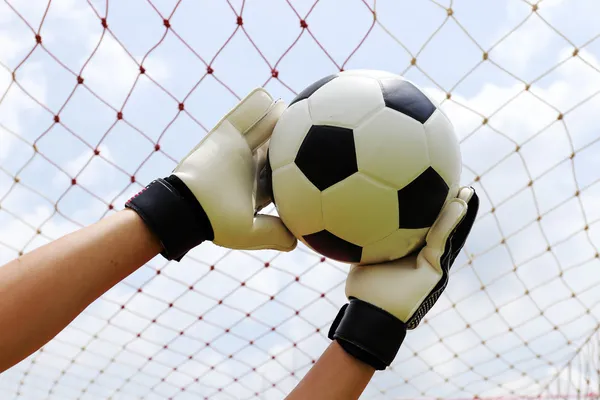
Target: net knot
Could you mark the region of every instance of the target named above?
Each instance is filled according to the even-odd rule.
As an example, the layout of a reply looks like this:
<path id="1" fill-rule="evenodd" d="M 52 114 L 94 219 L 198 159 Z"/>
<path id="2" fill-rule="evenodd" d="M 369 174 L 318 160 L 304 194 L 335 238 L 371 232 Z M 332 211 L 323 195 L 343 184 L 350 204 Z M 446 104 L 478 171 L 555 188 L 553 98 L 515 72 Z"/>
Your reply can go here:
<path id="1" fill-rule="evenodd" d="M 143 66 L 140 66 L 139 68 L 140 74 L 145 74 L 146 70 Z"/>
<path id="2" fill-rule="evenodd" d="M 184 103 L 179 103 L 178 106 L 179 111 L 183 111 L 185 108 Z"/>
<path id="3" fill-rule="evenodd" d="M 274 69 L 272 69 L 271 72 L 271 76 L 274 78 L 278 78 L 278 74 L 279 74 L 278 70 Z"/>
<path id="4" fill-rule="evenodd" d="M 154 149 L 155 151 L 159 151 L 160 150 L 160 146 L 157 142 L 157 144 L 155 144 Z"/>
<path id="5" fill-rule="evenodd" d="M 60 119 L 59 115 L 55 115 L 53 118 L 53 121 L 56 123 L 60 123 Z"/>
<path id="6" fill-rule="evenodd" d="M 108 27 L 107 21 L 106 18 L 102 18 L 101 20 L 101 24 L 104 29 L 107 29 Z"/>
<path id="7" fill-rule="evenodd" d="M 165 19 L 163 20 L 163 24 L 168 30 L 171 26 L 170 21 L 168 19 Z"/>
<path id="8" fill-rule="evenodd" d="M 37 44 L 41 44 L 42 43 L 42 39 L 41 35 L 37 34 L 36 33 L 35 38 Z"/>
<path id="9" fill-rule="evenodd" d="M 236 21 L 237 25 L 242 26 L 243 24 L 243 20 L 242 16 L 237 16 L 237 17 Z"/>
<path id="10" fill-rule="evenodd" d="M 123 114 L 120 110 L 117 114 L 117 118 L 118 120 L 122 120 L 123 118 Z"/>
<path id="11" fill-rule="evenodd" d="M 300 23 L 301 28 L 306 29 L 308 26 L 307 22 L 303 19 L 302 20 L 301 18 Z"/>
<path id="12" fill-rule="evenodd" d="M 80 76 L 77 76 L 77 83 L 79 84 L 83 84 L 84 82 L 84 78 Z"/>
<path id="13" fill-rule="evenodd" d="M 206 72 L 208 73 L 206 74 L 212 74 L 214 71 L 212 67 L 211 66 L 207 66 Z"/>

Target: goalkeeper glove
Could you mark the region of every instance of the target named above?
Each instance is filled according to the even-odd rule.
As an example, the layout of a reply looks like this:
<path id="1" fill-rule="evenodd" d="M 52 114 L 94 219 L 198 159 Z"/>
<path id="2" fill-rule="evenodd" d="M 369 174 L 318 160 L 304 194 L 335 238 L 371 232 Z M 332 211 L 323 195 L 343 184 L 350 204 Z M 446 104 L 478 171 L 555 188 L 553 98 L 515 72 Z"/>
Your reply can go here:
<path id="1" fill-rule="evenodd" d="M 275 125 L 286 106 L 282 101 L 274 101 L 264 89 L 256 89 L 227 114 L 179 164 L 169 177 L 155 180 L 127 202 L 125 206 L 136 211 L 161 242 L 163 248 L 162 255 L 169 260 L 179 260 L 191 249 L 206 240 L 212 240 L 215 244 L 232 249 L 269 249 L 289 251 L 295 247 L 297 241 L 278 217 L 256 214 L 269 196 L 263 193 L 263 185 L 258 185 L 258 171 L 262 170 L 265 163 L 268 141 Z"/>
<path id="2" fill-rule="evenodd" d="M 405 337 L 407 329 L 415 329 L 425 314 L 430 310 L 446 287 L 451 266 L 464 245 L 475 219 L 480 201 L 473 188 L 464 187 L 459 191 L 458 196 L 447 203 L 428 233 L 425 246 L 415 255 L 410 255 L 401 259 L 381 264 L 359 266 L 355 265 L 351 266 L 346 283 L 346 295 L 350 302 L 343 306 L 334 321 L 329 332 L 329 338 L 338 342 L 349 354 L 379 370 L 383 370 L 389 366 L 395 357 Z"/>

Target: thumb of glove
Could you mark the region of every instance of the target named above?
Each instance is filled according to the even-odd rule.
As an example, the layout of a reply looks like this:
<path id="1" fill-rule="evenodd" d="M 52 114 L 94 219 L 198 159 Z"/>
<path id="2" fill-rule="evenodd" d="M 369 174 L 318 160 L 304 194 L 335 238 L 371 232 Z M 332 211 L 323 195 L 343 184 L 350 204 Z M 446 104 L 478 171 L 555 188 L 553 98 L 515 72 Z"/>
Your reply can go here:
<path id="1" fill-rule="evenodd" d="M 275 216 L 259 214 L 254 217 L 253 225 L 250 232 L 245 238 L 247 249 L 269 249 L 287 252 L 293 250 L 297 244 L 297 240 L 284 225 L 281 219 Z"/>

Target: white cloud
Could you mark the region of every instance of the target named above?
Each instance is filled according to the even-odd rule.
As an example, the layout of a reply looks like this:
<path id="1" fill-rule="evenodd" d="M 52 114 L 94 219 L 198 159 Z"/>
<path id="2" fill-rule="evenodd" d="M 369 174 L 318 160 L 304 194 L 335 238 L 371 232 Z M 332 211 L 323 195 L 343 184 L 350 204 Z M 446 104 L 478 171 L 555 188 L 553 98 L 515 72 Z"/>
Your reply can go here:
<path id="1" fill-rule="evenodd" d="M 139 67 L 136 63 L 142 60 L 136 55 L 135 61 L 111 35 L 106 34 L 102 39 L 99 47 L 82 74 L 86 80 L 86 85 L 116 108 L 120 108 L 124 100 L 131 90 L 136 80 L 140 75 Z M 169 72 L 166 62 L 156 57 L 150 57 L 144 67 L 153 79 L 160 81 L 169 78 Z M 150 84 L 146 78 L 142 77 L 137 83 L 137 90 L 143 90 L 144 86 Z M 88 43 L 88 49 L 94 49 L 98 43 L 98 37 L 90 37 Z"/>
<path id="2" fill-rule="evenodd" d="M 2 145 L 0 148 L 0 160 L 6 157 L 13 148 L 13 144 L 16 139 L 8 130 L 19 135 L 24 134 L 24 126 L 23 122 L 25 118 L 32 118 L 41 114 L 41 108 L 13 82 L 10 74 L 3 69 L 0 69 L 0 96 L 4 96 L 4 100 L 0 104 L 0 126 L 0 138 Z M 42 64 L 31 63 L 24 66 L 18 73 L 19 81 L 30 94 L 40 101 L 44 103 L 47 94 L 45 85 L 43 81 L 33 80 L 32 77 L 43 72 Z"/>
<path id="3" fill-rule="evenodd" d="M 68 161 L 63 168 L 66 173 L 70 176 L 74 176 L 80 173 L 85 166 L 92 160 L 94 156 L 93 152 L 90 150 L 87 152 L 82 153 L 77 157 Z M 109 182 L 113 182 L 115 177 L 113 173 L 106 177 L 104 170 L 92 167 L 85 167 L 87 181 L 93 182 L 98 180 L 105 179 Z M 101 144 L 98 148 L 103 159 L 114 162 L 109 148 Z M 58 172 L 53 180 L 54 184 L 59 184 L 64 177 L 64 173 Z"/>
<path id="4" fill-rule="evenodd" d="M 23 50 L 27 45 L 31 46 L 29 42 L 24 40 L 20 41 L 15 40 L 3 31 L 1 36 L 0 34 L 0 56 L 2 60 L 6 60 L 8 61 L 14 59 L 19 52 L 19 50 Z"/>

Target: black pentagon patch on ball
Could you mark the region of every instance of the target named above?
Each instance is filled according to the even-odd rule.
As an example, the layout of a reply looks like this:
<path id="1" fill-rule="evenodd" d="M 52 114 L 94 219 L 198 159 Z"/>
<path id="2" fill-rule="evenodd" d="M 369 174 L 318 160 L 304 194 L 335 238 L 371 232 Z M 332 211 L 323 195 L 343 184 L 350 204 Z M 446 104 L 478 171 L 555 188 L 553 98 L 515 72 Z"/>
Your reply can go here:
<path id="1" fill-rule="evenodd" d="M 409 116 L 422 123 L 426 122 L 436 109 L 434 104 L 415 86 L 411 83 L 402 79 L 382 79 L 380 82 L 386 107 L 390 108 Z"/>
<path id="2" fill-rule="evenodd" d="M 323 230 L 315 233 L 303 236 L 303 239 L 314 249 L 319 253 L 329 258 L 343 262 L 356 263 L 360 262 L 362 254 L 362 248 L 354 244 L 344 240 L 338 237 L 326 230 Z"/>
<path id="3" fill-rule="evenodd" d="M 296 96 L 291 102 L 288 107 L 295 103 L 308 98 L 321 87 L 332 80 L 338 76 L 337 74 L 333 74 L 320 79 L 307 87 Z"/>
<path id="4" fill-rule="evenodd" d="M 399 227 L 406 229 L 418 229 L 431 227 L 437 218 L 441 210 L 449 191 L 449 187 L 440 175 L 431 167 L 429 167 L 413 181 L 402 189 L 398 191 L 399 215 Z"/>
<path id="5" fill-rule="evenodd" d="M 346 128 L 324 125 L 314 125 L 309 130 L 300 147 L 294 162 L 315 187 L 322 191 L 350 176 L 358 171 L 353 131 Z"/>

